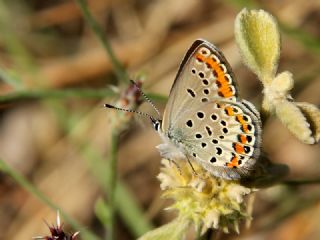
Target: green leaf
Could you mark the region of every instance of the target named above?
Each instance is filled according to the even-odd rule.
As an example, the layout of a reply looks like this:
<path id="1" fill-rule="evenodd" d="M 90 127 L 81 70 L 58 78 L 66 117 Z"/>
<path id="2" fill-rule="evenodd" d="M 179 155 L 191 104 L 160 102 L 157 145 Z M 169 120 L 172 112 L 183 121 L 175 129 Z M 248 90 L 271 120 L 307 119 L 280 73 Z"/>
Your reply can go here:
<path id="1" fill-rule="evenodd" d="M 111 210 L 109 205 L 101 198 L 100 198 L 96 201 L 95 206 L 95 213 L 98 218 L 103 225 L 108 225 L 111 219 Z"/>
<path id="2" fill-rule="evenodd" d="M 11 70 L 7 69 L 7 70 L 0 68 L 0 79 L 15 89 L 20 90 L 24 87 L 23 86 L 22 82 L 17 73 L 13 70 Z"/>

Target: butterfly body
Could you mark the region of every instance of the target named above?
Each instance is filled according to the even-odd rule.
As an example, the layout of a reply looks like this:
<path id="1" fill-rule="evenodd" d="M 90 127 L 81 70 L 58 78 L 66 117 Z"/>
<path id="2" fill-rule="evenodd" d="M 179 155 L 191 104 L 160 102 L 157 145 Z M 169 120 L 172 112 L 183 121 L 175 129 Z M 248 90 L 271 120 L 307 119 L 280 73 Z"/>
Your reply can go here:
<path id="1" fill-rule="evenodd" d="M 188 51 L 182 62 L 176 78 L 172 87 L 162 121 L 154 120 L 154 126 L 164 142 L 157 147 L 162 157 L 172 160 L 193 159 L 214 176 L 230 179 L 238 179 L 249 176 L 260 154 L 261 136 L 261 120 L 258 112 L 250 102 L 239 99 L 235 79 L 230 66 L 221 52 L 213 44 L 201 39 L 195 41 Z"/>

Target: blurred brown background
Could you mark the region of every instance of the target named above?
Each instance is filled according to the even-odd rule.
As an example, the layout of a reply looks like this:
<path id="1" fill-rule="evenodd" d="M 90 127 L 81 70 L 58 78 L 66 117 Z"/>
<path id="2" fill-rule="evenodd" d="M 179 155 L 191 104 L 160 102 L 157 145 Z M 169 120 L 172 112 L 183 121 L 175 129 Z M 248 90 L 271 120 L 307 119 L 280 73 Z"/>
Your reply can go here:
<path id="1" fill-rule="evenodd" d="M 279 71 L 288 70 L 294 74 L 295 84 L 292 94 L 297 101 L 304 101 L 319 105 L 320 101 L 320 4 L 318 0 L 251 1 L 179 0 L 89 0 L 90 9 L 107 34 L 117 57 L 124 65 L 133 79 L 144 76 L 143 90 L 167 96 L 181 60 L 186 50 L 196 38 L 204 38 L 215 44 L 224 52 L 236 75 L 242 97 L 260 107 L 262 86 L 254 75 L 242 64 L 234 39 L 234 19 L 243 6 L 251 6 L 271 12 L 280 21 L 282 38 L 282 50 Z M 97 161 L 107 161 L 110 145 L 110 117 L 113 113 L 100 107 L 102 103 L 118 100 L 115 93 L 113 98 L 100 99 L 74 98 L 37 98 L 30 100 L 11 101 L 1 104 L 0 133 L 0 158 L 24 176 L 71 216 L 102 237 L 104 228 L 95 215 L 94 210 L 95 203 L 100 196 L 107 196 L 96 179 L 92 166 Z M 80 88 L 108 89 L 108 85 L 116 82 L 111 62 L 96 36 L 84 21 L 77 5 L 71 0 L 10 0 L 0 2 L 0 75 L 3 79 L 3 71 L 10 73 L 14 84 L 0 81 L 1 96 L 20 90 L 49 90 Z M 243 227 L 240 234 L 219 235 L 217 239 L 320 239 L 320 185 L 304 185 L 279 185 L 258 192 L 255 200 L 252 226 L 248 231 Z M 154 147 L 161 141 L 148 122 L 143 119 L 136 119 L 121 136 L 118 169 L 119 178 L 144 212 L 144 218 L 156 226 L 166 223 L 176 215 L 162 209 L 169 204 L 160 197 L 159 183 L 156 177 L 159 171 L 160 155 Z M 25 240 L 34 236 L 47 234 L 48 230 L 42 219 L 50 223 L 55 222 L 55 212 L 21 187 L 7 175 L 0 173 L 0 239 Z M 264 124 L 263 149 L 272 161 L 287 164 L 291 171 L 287 179 L 312 179 L 320 177 L 320 145 L 308 146 L 296 140 L 278 120 L 271 118 Z M 117 239 L 134 239 L 134 235 L 121 216 L 117 215 Z M 166 102 L 154 100 L 162 111 Z M 151 113 L 150 108 L 143 103 L 142 109 Z"/>

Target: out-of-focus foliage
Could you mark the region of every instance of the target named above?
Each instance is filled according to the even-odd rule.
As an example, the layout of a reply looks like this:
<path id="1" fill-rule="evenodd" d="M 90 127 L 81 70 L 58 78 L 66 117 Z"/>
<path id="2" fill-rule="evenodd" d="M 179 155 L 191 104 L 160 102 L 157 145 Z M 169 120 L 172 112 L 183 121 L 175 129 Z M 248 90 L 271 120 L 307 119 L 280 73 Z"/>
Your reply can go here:
<path id="1" fill-rule="evenodd" d="M 95 215 L 94 207 L 99 199 L 104 198 L 108 210 L 110 170 L 109 159 L 112 148 L 112 132 L 110 118 L 117 122 L 116 114 L 101 107 L 105 103 L 114 103 L 120 99 L 120 94 L 129 84 L 114 88 L 118 84 L 113 64 L 96 34 L 82 17 L 82 13 L 75 1 L 9 0 L 1 2 L 0 13 L 0 101 L 1 105 L 0 134 L 0 158 L 64 211 L 64 221 L 67 232 L 72 218 L 98 236 L 103 236 L 108 230 L 108 220 L 104 220 Z M 144 77 L 143 90 L 154 99 L 157 106 L 162 110 L 181 60 L 190 44 L 197 38 L 204 38 L 218 46 L 224 53 L 233 68 L 242 97 L 254 102 L 257 107 L 262 104 L 260 82 L 243 64 L 235 43 L 234 28 L 235 17 L 246 3 L 242 1 L 152 0 L 115 1 L 103 0 L 88 0 L 89 10 L 107 37 L 116 57 L 126 70 L 130 78 L 136 80 Z M 278 186 L 257 192 L 252 214 L 254 221 L 246 236 L 267 239 L 319 239 L 320 235 L 317 227 L 320 215 L 319 202 L 320 197 L 319 186 L 306 183 L 317 183 L 320 175 L 319 147 L 302 144 L 276 119 L 271 117 L 265 123 L 263 137 L 263 152 L 273 162 L 289 165 L 291 172 L 285 185 Z M 171 203 L 160 197 L 160 184 L 156 177 L 160 170 L 160 157 L 155 147 L 160 140 L 146 119 L 134 117 L 121 134 L 116 148 L 118 189 L 114 195 L 115 227 L 115 239 L 133 239 L 155 226 L 160 226 L 175 218 L 175 214 L 162 210 Z M 276 86 L 292 96 L 297 101 L 296 106 L 318 133 L 318 117 L 314 107 L 304 102 L 320 106 L 319 52 L 319 5 L 317 0 L 306 1 L 294 0 L 256 2 L 256 7 L 272 13 L 279 23 L 282 40 L 282 46 L 278 74 L 274 80 Z M 47 227 L 42 223 L 42 219 L 55 219 L 56 211 L 37 199 L 37 195 L 25 190 L 8 175 L 0 172 L 0 238 L 18 240 L 47 234 Z M 147 104 L 142 104 L 139 110 L 155 114 Z M 260 62 L 276 75 L 273 63 Z M 282 71 L 291 71 L 295 83 L 293 89 L 290 74 L 281 75 Z M 240 238 L 237 234 L 231 233 L 227 239 Z M 84 234 L 80 231 L 80 239 L 85 239 Z M 256 73 L 261 68 L 261 64 L 256 66 Z M 220 240 L 226 236 L 219 232 Z M 299 179 L 312 181 L 290 181 Z M 253 59 L 257 52 L 251 52 Z M 79 231 L 73 227 L 70 232 Z"/>

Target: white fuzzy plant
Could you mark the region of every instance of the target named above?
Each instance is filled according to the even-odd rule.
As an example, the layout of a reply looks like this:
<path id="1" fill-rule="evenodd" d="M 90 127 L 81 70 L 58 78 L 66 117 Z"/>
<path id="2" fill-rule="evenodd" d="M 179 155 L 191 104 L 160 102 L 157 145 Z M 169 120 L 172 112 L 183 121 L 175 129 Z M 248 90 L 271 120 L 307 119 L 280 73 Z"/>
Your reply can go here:
<path id="1" fill-rule="evenodd" d="M 244 62 L 258 77 L 262 83 L 264 88 L 263 92 L 264 96 L 262 107 L 263 111 L 271 114 L 275 114 L 280 120 L 298 139 L 307 144 L 314 144 L 318 142 L 320 137 L 320 111 L 315 105 L 303 102 L 295 102 L 291 96 L 290 91 L 294 85 L 293 75 L 288 71 L 277 74 L 277 70 L 280 56 L 280 35 L 277 23 L 273 16 L 267 12 L 262 10 L 250 10 L 244 9 L 238 15 L 235 22 L 235 35 L 238 46 Z"/>

